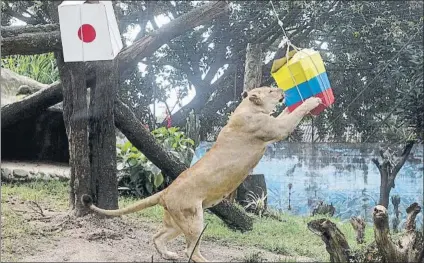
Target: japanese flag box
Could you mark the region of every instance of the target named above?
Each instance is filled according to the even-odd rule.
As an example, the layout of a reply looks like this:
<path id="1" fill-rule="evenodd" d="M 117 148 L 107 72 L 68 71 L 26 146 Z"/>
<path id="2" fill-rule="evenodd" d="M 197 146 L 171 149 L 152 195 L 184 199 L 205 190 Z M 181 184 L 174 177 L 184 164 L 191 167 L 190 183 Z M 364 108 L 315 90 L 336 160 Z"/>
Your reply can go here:
<path id="1" fill-rule="evenodd" d="M 122 48 L 123 46 L 118 26 L 111 1 L 63 1 L 58 7 L 62 47 L 65 62 L 113 60 Z"/>
<path id="2" fill-rule="evenodd" d="M 310 112 L 314 115 L 317 115 L 332 104 L 334 103 L 334 96 L 332 90 L 325 68 L 324 64 L 319 52 L 309 49 L 302 49 L 300 50 L 293 50 L 288 53 L 288 56 L 275 60 L 272 66 L 271 73 L 276 82 L 278 87 L 284 90 L 285 96 L 285 103 L 289 111 L 291 112 L 299 106 L 308 98 L 313 96 L 321 98 L 323 103 Z"/>

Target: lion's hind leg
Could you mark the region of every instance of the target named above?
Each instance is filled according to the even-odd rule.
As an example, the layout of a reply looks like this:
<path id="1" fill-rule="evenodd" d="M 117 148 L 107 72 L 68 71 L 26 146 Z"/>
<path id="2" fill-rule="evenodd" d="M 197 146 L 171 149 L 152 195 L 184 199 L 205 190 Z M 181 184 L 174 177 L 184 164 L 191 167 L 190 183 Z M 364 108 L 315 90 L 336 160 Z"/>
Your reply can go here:
<path id="1" fill-rule="evenodd" d="M 190 208 L 184 208 L 180 210 L 170 211 L 171 215 L 176 223 L 182 231 L 185 236 L 187 244 L 186 254 L 189 258 L 192 253 L 192 260 L 195 262 L 210 262 L 204 258 L 200 252 L 199 245 L 200 247 L 200 239 L 198 243 L 197 242 L 203 230 L 203 224 L 204 226 L 203 217 L 203 209 L 201 204 Z"/>
<path id="2" fill-rule="evenodd" d="M 182 232 L 180 228 L 175 223 L 167 210 L 164 210 L 163 226 L 158 233 L 154 235 L 153 240 L 155 247 L 161 256 L 165 259 L 175 260 L 179 258 L 178 257 L 177 253 L 169 251 L 167 248 L 166 243 L 171 240 L 179 236 Z"/>

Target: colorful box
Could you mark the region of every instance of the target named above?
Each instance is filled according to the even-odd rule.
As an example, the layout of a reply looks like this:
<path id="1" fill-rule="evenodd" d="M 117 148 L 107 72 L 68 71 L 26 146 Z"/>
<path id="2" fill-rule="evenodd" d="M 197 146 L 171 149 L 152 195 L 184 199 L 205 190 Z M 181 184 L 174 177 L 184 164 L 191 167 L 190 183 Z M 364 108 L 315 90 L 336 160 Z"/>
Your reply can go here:
<path id="1" fill-rule="evenodd" d="M 334 103 L 334 97 L 324 64 L 319 52 L 308 49 L 303 49 L 301 50 L 294 50 L 289 52 L 287 57 L 275 60 L 271 69 L 271 73 L 276 82 L 278 87 L 284 90 L 285 94 L 285 103 L 289 110 L 291 112 L 300 105 L 308 98 L 313 96 L 322 98 L 323 104 L 314 109 L 310 114 L 317 115 L 332 104 Z"/>

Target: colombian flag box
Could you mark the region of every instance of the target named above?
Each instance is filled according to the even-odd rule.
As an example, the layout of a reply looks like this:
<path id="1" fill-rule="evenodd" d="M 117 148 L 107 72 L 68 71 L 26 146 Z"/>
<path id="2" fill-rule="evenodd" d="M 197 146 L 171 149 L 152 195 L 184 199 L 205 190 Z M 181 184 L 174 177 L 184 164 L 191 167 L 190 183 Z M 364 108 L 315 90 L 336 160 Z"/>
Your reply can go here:
<path id="1" fill-rule="evenodd" d="M 295 50 L 288 52 L 288 56 L 274 61 L 272 66 L 271 73 L 279 88 L 283 89 L 285 94 L 285 103 L 289 110 L 291 112 L 300 105 L 308 98 L 313 96 L 321 98 L 323 103 L 313 110 L 310 114 L 317 115 L 330 105 L 334 103 L 334 97 L 324 65 L 324 64 L 319 52 L 308 49 L 304 49 L 300 50 Z"/>

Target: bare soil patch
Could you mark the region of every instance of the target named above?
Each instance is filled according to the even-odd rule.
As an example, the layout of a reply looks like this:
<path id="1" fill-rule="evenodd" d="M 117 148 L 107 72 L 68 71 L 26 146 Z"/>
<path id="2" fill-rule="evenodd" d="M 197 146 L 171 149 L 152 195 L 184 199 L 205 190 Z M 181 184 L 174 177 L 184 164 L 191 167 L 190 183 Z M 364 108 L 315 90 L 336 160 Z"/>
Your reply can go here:
<path id="1" fill-rule="evenodd" d="M 12 200 L 5 201 L 15 212 L 23 215 L 27 223 L 31 225 L 33 230 L 18 240 L 13 240 L 13 250 L 5 251 L 2 240 L 2 254 L 14 253 L 14 259 L 23 262 L 157 262 L 168 262 L 159 256 L 152 243 L 152 238 L 158 226 L 156 223 L 138 220 L 128 217 L 104 219 L 91 215 L 81 218 L 75 218 L 62 212 L 55 212 L 45 208 L 44 204 L 37 204 Z M 205 257 L 213 261 L 242 262 L 254 258 L 269 262 L 292 262 L 296 261 L 305 262 L 313 262 L 308 258 L 291 258 L 253 247 L 245 247 L 227 243 L 217 240 L 204 240 L 201 249 Z M 184 253 L 185 245 L 183 237 L 179 237 L 169 244 L 169 249 L 180 255 L 180 262 L 187 262 L 187 258 Z"/>

